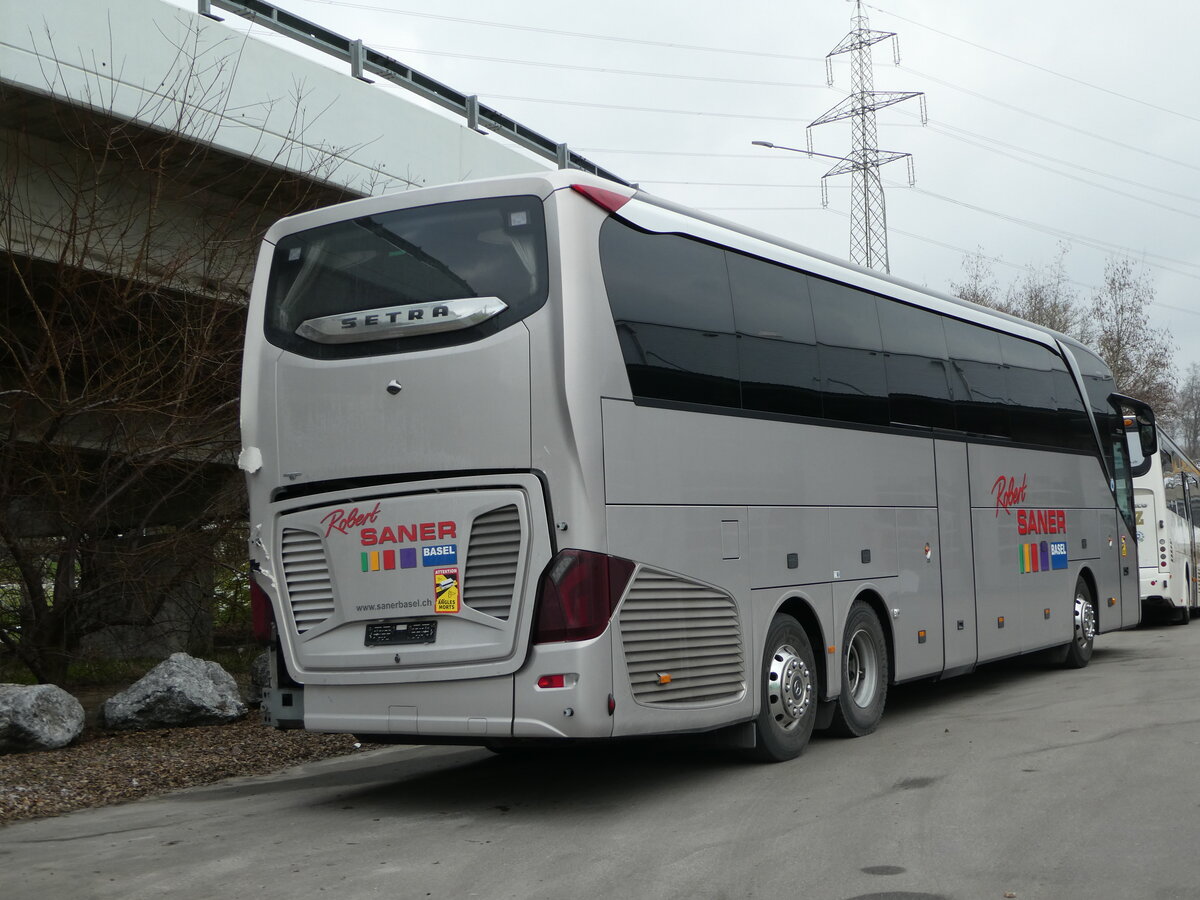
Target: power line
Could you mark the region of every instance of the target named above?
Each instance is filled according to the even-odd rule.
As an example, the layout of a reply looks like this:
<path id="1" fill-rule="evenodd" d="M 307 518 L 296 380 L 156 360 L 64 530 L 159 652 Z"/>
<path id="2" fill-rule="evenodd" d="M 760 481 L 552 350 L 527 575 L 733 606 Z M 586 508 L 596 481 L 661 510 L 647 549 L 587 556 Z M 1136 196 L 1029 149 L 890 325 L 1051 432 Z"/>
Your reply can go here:
<path id="1" fill-rule="evenodd" d="M 1177 109 L 1164 107 L 1093 83 L 1049 68 L 994 49 L 924 24 L 869 3 L 870 8 L 900 20 L 983 51 L 1036 70 L 1145 107 L 1200 123 L 1200 117 L 1189 115 Z"/>
<path id="2" fill-rule="evenodd" d="M 1080 165 L 1077 161 L 1063 159 L 1015 145 L 968 130 L 942 123 L 932 123 L 927 126 L 932 130 L 952 139 L 962 141 L 1016 160 L 1058 174 L 1066 174 L 1042 166 L 1030 160 L 1022 159 L 987 146 L 989 144 L 1009 149 L 1017 153 L 1059 164 L 1070 166 L 1082 172 L 1130 185 L 1141 189 L 1170 195 L 1179 199 L 1200 203 L 1200 198 L 1183 195 L 1172 189 L 1161 188 Z M 987 143 L 979 144 L 969 140 L 965 135 L 976 138 Z M 1095 185 L 1105 190 L 1113 190 L 1100 185 Z"/>
<path id="3" fill-rule="evenodd" d="M 1054 118 L 1036 113 L 1024 108 L 1002 101 L 904 66 L 906 71 L 940 85 L 1015 112 L 1112 145 L 1136 153 L 1198 171 L 1200 166 L 1152 152 L 1139 147 L 1121 142 L 1107 136 L 1071 125 Z"/>
<path id="4" fill-rule="evenodd" d="M 1090 181 L 1072 173 L 1060 171 L 997 149 L 1003 147 L 1018 153 L 1066 166 L 1070 166 L 1082 172 L 1119 182 L 1144 190 L 1166 194 L 1179 199 L 1200 203 L 1200 198 L 1181 195 L 1173 190 L 1161 188 L 1083 166 L 1073 161 L 1066 160 L 943 123 L 931 122 L 928 126 L 931 130 L 944 136 L 1087 185 L 1190 217 L 1200 217 L 1196 214 Z M 765 121 L 794 121 L 793 117 L 759 115 L 596 103 L 589 101 L 558 100 L 514 95 L 489 94 L 489 99 L 552 104 L 613 110 L 643 112 L 661 115 L 685 115 Z M 595 150 L 583 147 L 582 152 L 639 153 L 645 151 L 627 150 Z M 752 154 L 724 154 L 724 156 L 764 159 L 771 157 Z M 722 156 L 722 154 L 689 154 L 699 156 Z M 987 143 L 971 141 L 967 135 Z M 891 127 L 925 127 L 915 125 L 901 126 Z M 906 115 L 915 116 L 901 110 Z"/>
<path id="5" fill-rule="evenodd" d="M 656 78 L 769 87 L 818 89 L 824 90 L 827 85 L 729 78 L 634 70 L 552 63 L 501 57 L 494 57 L 383 44 L 376 44 L 381 49 L 406 53 L 526 66 L 607 74 L 614 74 Z"/>
<path id="6" fill-rule="evenodd" d="M 1045 225 L 1028 219 L 1000 212 L 920 188 L 910 187 L 913 192 L 983 214 L 997 218 L 1053 236 L 1063 238 L 1105 252 L 1116 252 L 1135 257 L 1143 257 L 1192 268 L 1200 268 L 1199 264 L 1145 251 L 1137 252 L 1118 244 L 1084 236 L 1078 233 Z M 1158 263 L 1154 263 L 1155 267 L 1186 277 L 1200 280 L 1200 275 L 1180 271 Z"/>
<path id="7" fill-rule="evenodd" d="M 695 110 L 684 110 L 599 103 L 590 101 L 573 101 L 545 99 L 513 95 L 493 94 L 487 94 L 488 100 L 499 100 L 553 104 L 575 107 L 582 107 L 623 111 L 646 112 L 658 115 L 669 114 L 688 115 L 705 117 L 794 122 L 794 117 L 715 112 Z"/>
<path id="8" fill-rule="evenodd" d="M 344 8 L 359 9 L 412 17 L 528 32 L 634 45 L 748 56 L 758 58 L 768 58 L 792 61 L 819 62 L 821 58 L 796 56 L 788 54 L 707 46 L 598 34 L 500 22 L 397 9 L 362 3 L 352 3 L 345 0 L 310 0 L 310 2 Z"/>

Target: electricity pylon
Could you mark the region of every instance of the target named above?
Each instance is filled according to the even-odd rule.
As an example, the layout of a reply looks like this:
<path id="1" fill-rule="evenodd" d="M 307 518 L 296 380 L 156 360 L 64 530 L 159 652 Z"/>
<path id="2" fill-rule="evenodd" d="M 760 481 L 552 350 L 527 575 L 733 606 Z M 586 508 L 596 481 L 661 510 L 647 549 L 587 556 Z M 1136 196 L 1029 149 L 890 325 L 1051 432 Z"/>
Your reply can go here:
<path id="1" fill-rule="evenodd" d="M 924 92 L 873 91 L 872 45 L 892 38 L 894 61 L 899 64 L 898 42 L 896 33 L 871 30 L 862 7 L 862 0 L 853 0 L 856 9 L 852 18 L 853 28 L 826 57 L 827 83 L 833 85 L 832 57 L 845 53 L 851 54 L 851 91 L 849 96 L 807 126 L 808 151 L 812 152 L 812 127 L 846 119 L 851 119 L 852 149 L 822 177 L 822 204 L 828 206 L 827 178 L 848 173 L 852 176 L 850 257 L 853 262 L 889 273 L 885 198 L 879 171 L 881 166 L 902 159 L 907 159 L 909 184 L 915 183 L 911 154 L 878 149 L 875 111 L 914 98 L 920 98 L 922 125 L 927 121 Z"/>

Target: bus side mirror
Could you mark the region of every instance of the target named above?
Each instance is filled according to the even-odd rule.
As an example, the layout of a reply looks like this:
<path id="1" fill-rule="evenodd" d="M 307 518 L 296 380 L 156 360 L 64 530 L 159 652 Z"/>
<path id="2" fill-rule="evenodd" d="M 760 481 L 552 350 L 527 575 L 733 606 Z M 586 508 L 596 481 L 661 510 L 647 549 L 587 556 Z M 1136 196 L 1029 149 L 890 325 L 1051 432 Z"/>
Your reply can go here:
<path id="1" fill-rule="evenodd" d="M 1157 430 L 1155 426 L 1155 416 L 1151 407 L 1142 401 L 1120 394 L 1114 393 L 1109 395 L 1109 401 L 1119 410 L 1123 411 L 1133 419 L 1131 430 L 1136 430 L 1138 437 L 1142 458 L 1148 458 L 1158 451 Z"/>

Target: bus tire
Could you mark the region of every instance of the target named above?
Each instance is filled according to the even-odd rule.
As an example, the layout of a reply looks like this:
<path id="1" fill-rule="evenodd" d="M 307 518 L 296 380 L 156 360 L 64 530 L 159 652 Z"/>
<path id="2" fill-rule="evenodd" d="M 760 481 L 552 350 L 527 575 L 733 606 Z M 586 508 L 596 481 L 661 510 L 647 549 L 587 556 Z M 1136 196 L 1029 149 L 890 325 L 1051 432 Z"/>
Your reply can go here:
<path id="1" fill-rule="evenodd" d="M 882 627 L 874 610 L 865 601 L 857 600 L 852 604 L 846 621 L 841 657 L 841 688 L 830 728 L 834 733 L 847 737 L 859 737 L 873 732 L 881 720 L 886 700 L 889 675 L 888 649 Z"/>
<path id="2" fill-rule="evenodd" d="M 1068 668 L 1080 669 L 1087 666 L 1093 653 L 1096 628 L 1096 615 L 1095 602 L 1087 582 L 1080 576 L 1075 587 L 1073 635 L 1071 642 L 1067 646 L 1067 651 L 1064 665 Z"/>
<path id="3" fill-rule="evenodd" d="M 1176 609 L 1173 619 L 1175 625 L 1186 625 L 1190 622 L 1191 616 L 1190 609 L 1186 606 Z"/>
<path id="4" fill-rule="evenodd" d="M 778 613 L 772 621 L 765 644 L 760 675 L 761 705 L 755 724 L 756 737 L 753 755 L 762 761 L 779 762 L 797 758 L 807 745 L 814 729 L 818 695 L 817 672 L 813 649 L 806 633 L 794 617 Z"/>

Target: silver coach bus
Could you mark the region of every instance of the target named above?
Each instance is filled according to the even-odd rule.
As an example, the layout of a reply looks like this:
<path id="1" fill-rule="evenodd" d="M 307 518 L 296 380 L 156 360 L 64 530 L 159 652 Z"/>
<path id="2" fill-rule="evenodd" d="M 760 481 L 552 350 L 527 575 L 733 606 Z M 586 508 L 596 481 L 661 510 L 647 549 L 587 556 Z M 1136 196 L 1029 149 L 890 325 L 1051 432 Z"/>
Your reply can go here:
<path id="1" fill-rule="evenodd" d="M 476 743 L 498 748 L 522 742 L 708 731 L 775 761 L 800 754 L 815 727 L 858 736 L 876 729 L 891 683 L 962 674 L 987 661 L 1045 649 L 1075 668 L 1087 665 L 1095 634 L 1136 625 L 1140 611 L 1130 466 L 1122 413 L 1138 416 L 1143 454 L 1154 451 L 1153 413 L 1142 403 L 1116 395 L 1108 368 L 1085 347 L 1039 328 L 574 171 L 466 183 L 362 200 L 282 220 L 267 233 L 251 300 L 244 367 L 242 463 L 249 485 L 254 596 L 273 617 L 277 663 L 267 707 L 275 724 L 415 743 Z"/>

